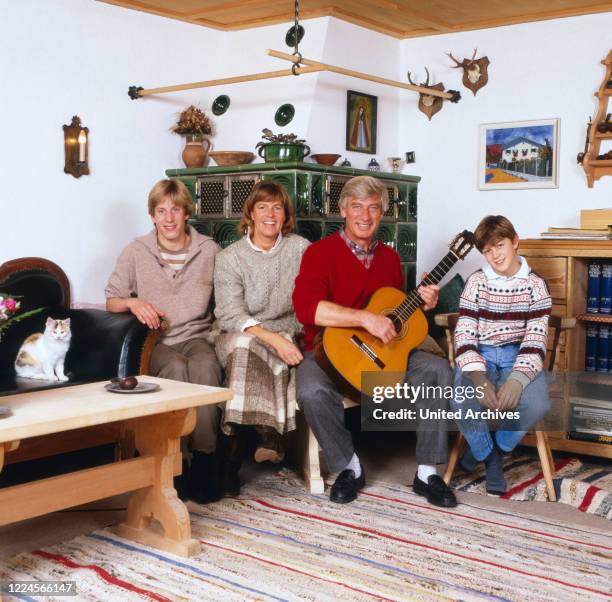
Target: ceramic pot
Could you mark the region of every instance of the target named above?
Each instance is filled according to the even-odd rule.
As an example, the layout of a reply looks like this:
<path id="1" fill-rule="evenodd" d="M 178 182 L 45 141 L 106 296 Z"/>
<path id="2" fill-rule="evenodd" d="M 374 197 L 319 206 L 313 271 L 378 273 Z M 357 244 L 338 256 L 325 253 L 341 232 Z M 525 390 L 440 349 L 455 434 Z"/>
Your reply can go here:
<path id="1" fill-rule="evenodd" d="M 182 160 L 187 168 L 200 168 L 205 166 L 208 161 L 208 155 L 212 145 L 208 139 L 198 136 L 186 136 L 186 144 L 182 154 Z"/>
<path id="2" fill-rule="evenodd" d="M 302 162 L 304 158 L 310 154 L 310 149 L 306 144 L 284 143 L 271 142 L 261 145 L 258 150 L 259 156 L 263 158 L 265 162 Z"/>

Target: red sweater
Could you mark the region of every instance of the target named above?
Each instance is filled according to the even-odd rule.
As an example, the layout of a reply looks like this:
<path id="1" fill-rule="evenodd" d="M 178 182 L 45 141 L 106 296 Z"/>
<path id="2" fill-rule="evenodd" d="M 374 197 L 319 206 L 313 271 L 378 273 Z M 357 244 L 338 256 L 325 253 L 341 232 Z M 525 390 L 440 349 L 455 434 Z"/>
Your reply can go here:
<path id="1" fill-rule="evenodd" d="M 399 255 L 387 245 L 379 243 L 374 252 L 374 258 L 370 268 L 366 269 L 337 232 L 309 246 L 304 253 L 296 280 L 292 299 L 297 319 L 305 326 L 305 351 L 312 350 L 314 337 L 320 329 L 315 323 L 315 315 L 318 304 L 323 300 L 354 309 L 362 309 L 375 291 L 384 286 L 390 286 L 403 290 L 403 278 Z"/>

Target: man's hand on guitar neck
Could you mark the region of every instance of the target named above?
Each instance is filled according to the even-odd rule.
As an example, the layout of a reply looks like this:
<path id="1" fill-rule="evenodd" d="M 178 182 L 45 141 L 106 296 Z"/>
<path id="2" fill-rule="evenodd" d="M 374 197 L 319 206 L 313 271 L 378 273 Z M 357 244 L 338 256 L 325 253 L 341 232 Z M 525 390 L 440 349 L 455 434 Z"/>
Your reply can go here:
<path id="1" fill-rule="evenodd" d="M 418 287 L 418 292 L 420 296 L 423 300 L 423 304 L 420 308 L 424 311 L 428 311 L 436 307 L 438 300 L 440 290 L 438 286 L 434 284 L 429 285 Z M 420 280 L 424 280 L 428 275 L 428 272 L 423 272 Z"/>

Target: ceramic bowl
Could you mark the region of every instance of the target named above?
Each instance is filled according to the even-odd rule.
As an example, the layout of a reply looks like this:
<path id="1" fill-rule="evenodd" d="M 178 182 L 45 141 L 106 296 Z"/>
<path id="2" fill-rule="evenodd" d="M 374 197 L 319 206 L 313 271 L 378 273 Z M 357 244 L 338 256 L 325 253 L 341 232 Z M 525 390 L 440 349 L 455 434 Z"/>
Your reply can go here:
<path id="1" fill-rule="evenodd" d="M 255 157 L 254 153 L 245 151 L 215 151 L 208 154 L 219 166 L 231 166 L 251 163 Z"/>
<path id="2" fill-rule="evenodd" d="M 310 156 L 314 160 L 319 164 L 331 166 L 335 164 L 335 162 L 342 156 L 338 154 L 314 154 Z"/>

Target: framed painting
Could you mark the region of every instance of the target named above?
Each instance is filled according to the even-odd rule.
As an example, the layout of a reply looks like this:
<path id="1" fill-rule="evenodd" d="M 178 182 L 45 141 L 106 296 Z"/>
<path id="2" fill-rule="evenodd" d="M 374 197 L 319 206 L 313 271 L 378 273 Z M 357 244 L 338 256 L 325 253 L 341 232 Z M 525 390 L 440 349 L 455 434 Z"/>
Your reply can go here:
<path id="1" fill-rule="evenodd" d="M 559 119 L 538 120 L 488 124 L 480 125 L 480 147 L 478 172 L 479 190 L 548 188 L 558 188 L 559 124 Z"/>
<path id="2" fill-rule="evenodd" d="M 371 154 L 376 154 L 377 107 L 377 97 L 359 92 L 348 90 L 347 95 L 346 130 L 346 150 Z"/>

